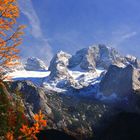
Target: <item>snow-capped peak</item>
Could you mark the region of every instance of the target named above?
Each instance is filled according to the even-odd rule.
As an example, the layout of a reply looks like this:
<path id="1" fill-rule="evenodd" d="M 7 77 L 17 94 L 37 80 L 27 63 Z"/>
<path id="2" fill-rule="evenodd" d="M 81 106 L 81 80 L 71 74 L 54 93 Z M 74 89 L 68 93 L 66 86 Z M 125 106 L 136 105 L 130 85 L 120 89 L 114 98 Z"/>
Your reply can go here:
<path id="1" fill-rule="evenodd" d="M 14 72 L 9 74 L 9 75 L 13 77 L 14 80 L 23 80 L 21 79 L 28 80 L 33 81 L 33 82 L 43 86 L 47 89 L 62 92 L 66 90 L 73 89 L 77 89 L 79 90 L 84 89 L 90 87 L 94 88 L 94 92 L 97 92 L 99 84 L 102 79 L 106 74 L 108 70 L 111 65 L 114 65 L 123 69 L 129 64 L 134 65 L 132 66 L 138 68 L 138 60 L 133 57 L 127 56 L 123 56 L 116 51 L 115 49 L 107 47 L 108 46 L 102 45 L 94 45 L 87 48 L 82 49 L 78 51 L 77 51 L 75 55 L 71 55 L 62 51 L 58 52 L 52 59 L 48 70 L 47 69 L 44 62 L 36 58 L 30 58 L 28 59 L 26 64 L 25 65 L 25 70 L 21 70 L 15 73 Z"/>
<path id="2" fill-rule="evenodd" d="M 25 62 L 25 67 L 24 68 L 29 71 L 34 71 L 47 70 L 48 69 L 44 62 L 38 58 L 34 57 L 30 57 L 29 59 L 28 57 L 26 64 Z"/>

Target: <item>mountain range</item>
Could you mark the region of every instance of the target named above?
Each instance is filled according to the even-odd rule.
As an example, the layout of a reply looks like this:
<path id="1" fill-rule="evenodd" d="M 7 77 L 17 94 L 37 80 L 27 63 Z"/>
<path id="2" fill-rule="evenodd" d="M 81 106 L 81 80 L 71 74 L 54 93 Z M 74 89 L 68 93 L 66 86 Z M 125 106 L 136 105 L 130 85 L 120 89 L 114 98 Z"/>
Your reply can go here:
<path id="1" fill-rule="evenodd" d="M 52 59 L 49 66 L 48 66 L 41 60 L 37 58 L 32 57 L 27 59 L 27 62 L 23 65 L 19 69 L 12 73 L 10 73 L 10 76 L 13 76 L 13 79 L 24 79 L 33 81 L 34 83 L 47 89 L 48 90 L 53 90 L 57 92 L 65 92 L 69 91 L 73 92 L 77 90 L 82 93 L 82 90 L 85 95 L 89 95 L 89 93 L 94 96 L 99 97 L 99 95 L 107 98 L 112 95 L 117 97 L 126 95 L 126 93 L 128 94 L 131 92 L 139 91 L 140 85 L 139 79 L 140 61 L 135 57 L 130 55 L 124 56 L 117 52 L 114 48 L 110 48 L 104 45 L 95 45 L 88 48 L 80 49 L 82 50 L 77 51 L 75 55 L 71 55 L 65 52 L 61 51 L 56 54 Z M 87 87 L 87 91 L 85 91 L 86 89 Z"/>
<path id="2" fill-rule="evenodd" d="M 62 51 L 58 52 L 52 59 L 48 67 L 43 61 L 39 59 L 34 57 L 28 58 L 26 62 L 15 68 L 8 71 L 8 75 L 12 77 L 13 81 L 11 84 L 11 89 L 17 89 L 25 96 L 23 101 L 27 111 L 28 117 L 32 119 L 33 114 L 37 112 L 41 109 L 44 113 L 48 115 L 48 129 L 55 129 L 63 131 L 75 136 L 76 138 L 80 135 L 83 137 L 80 139 L 85 139 L 89 138 L 94 135 L 94 130 L 96 135 L 99 139 L 101 133 L 103 133 L 107 136 L 103 138 L 107 140 L 108 134 L 105 133 L 105 128 L 109 128 L 109 124 L 112 123 L 110 118 L 118 117 L 122 111 L 126 113 L 140 113 L 139 97 L 140 91 L 140 60 L 134 56 L 128 55 L 125 56 L 121 54 L 113 48 L 101 44 L 95 45 L 82 49 L 78 51 L 73 55 L 67 53 Z"/>

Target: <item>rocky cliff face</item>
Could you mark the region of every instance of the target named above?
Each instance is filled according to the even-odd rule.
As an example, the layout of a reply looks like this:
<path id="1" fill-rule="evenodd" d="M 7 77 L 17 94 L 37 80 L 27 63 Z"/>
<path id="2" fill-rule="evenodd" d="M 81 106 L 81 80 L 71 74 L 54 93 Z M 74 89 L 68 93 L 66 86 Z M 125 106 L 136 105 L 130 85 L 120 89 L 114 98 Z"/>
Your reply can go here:
<path id="1" fill-rule="evenodd" d="M 105 96 L 109 96 L 114 93 L 115 94 L 119 97 L 126 97 L 136 92 L 140 92 L 140 71 L 135 68 L 131 65 L 129 65 L 124 68 L 113 65 L 112 64 L 109 68 L 108 72 L 106 74 L 103 78 L 100 83 L 100 92 L 102 92 Z"/>
<path id="2" fill-rule="evenodd" d="M 68 71 L 67 67 L 69 63 L 69 58 L 72 56 L 64 52 L 60 51 L 60 52 L 56 54 L 53 58 L 50 63 L 49 70 L 50 71 L 51 71 L 50 77 L 51 79 L 60 78 L 60 79 L 65 78 L 70 76 L 68 72 Z"/>
<path id="3" fill-rule="evenodd" d="M 48 105 L 48 100 L 45 94 L 45 91 L 43 89 L 36 86 L 31 82 L 29 81 L 16 81 L 18 82 L 14 82 L 9 86 L 11 86 L 11 90 L 14 91 L 16 88 L 18 92 L 22 94 L 24 104 L 27 110 L 28 114 L 31 118 L 33 117 L 34 113 L 38 113 L 41 109 L 45 114 L 51 114 L 51 110 Z"/>
<path id="4" fill-rule="evenodd" d="M 83 49 L 77 52 L 76 53 L 72 58 L 71 57 L 69 64 L 70 62 L 69 67 L 71 68 L 75 67 L 79 65 L 82 69 L 87 70 L 93 70 L 97 67 L 104 68 L 104 69 L 108 69 L 108 68 L 111 64 L 124 65 L 125 61 L 125 58 L 118 53 L 115 49 L 107 47 L 108 46 L 103 45 L 99 45 L 97 46 L 92 46 L 88 48 Z"/>
<path id="5" fill-rule="evenodd" d="M 140 68 L 140 60 L 138 60 L 135 56 L 127 55 L 125 58 L 127 63 L 131 64 L 132 65 L 136 68 Z"/>

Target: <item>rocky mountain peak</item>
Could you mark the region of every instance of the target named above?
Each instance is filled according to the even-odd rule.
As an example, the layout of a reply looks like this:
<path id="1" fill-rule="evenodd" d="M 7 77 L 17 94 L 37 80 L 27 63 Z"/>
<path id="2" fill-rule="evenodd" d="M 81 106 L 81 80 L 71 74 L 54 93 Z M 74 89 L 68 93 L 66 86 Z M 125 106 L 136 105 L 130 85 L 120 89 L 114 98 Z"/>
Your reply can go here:
<path id="1" fill-rule="evenodd" d="M 132 65 L 137 68 L 140 68 L 140 61 L 134 56 L 130 55 L 126 55 L 125 58 L 127 60 L 127 64 L 128 63 Z"/>
<path id="2" fill-rule="evenodd" d="M 123 65 L 124 61 L 125 61 L 123 56 L 122 56 L 113 48 L 111 48 L 105 45 L 100 44 L 98 45 L 94 45 L 87 48 L 85 48 L 76 52 L 76 54 L 71 57 L 69 63 L 69 68 L 73 68 L 79 66 L 81 69 L 89 71 L 92 70 L 94 71 L 96 67 L 100 67 L 105 69 L 109 69 L 107 68 L 112 64 Z"/>
<path id="3" fill-rule="evenodd" d="M 96 70 L 99 69 L 108 70 L 111 65 L 115 65 L 119 67 L 124 67 L 128 65 L 128 64 L 132 64 L 134 67 L 138 67 L 138 61 L 136 58 L 128 56 L 123 56 L 115 49 L 102 44 L 98 44 L 100 45 L 94 45 L 87 48 L 84 48 L 78 51 L 73 55 L 71 55 L 65 52 L 61 51 L 56 54 L 52 59 L 50 63 L 49 70 L 51 73 L 49 77 L 49 79 L 62 79 L 66 79 L 66 81 L 72 81 L 72 83 L 77 83 L 77 79 L 73 79 L 70 73 L 73 71 L 92 73 L 96 73 Z"/>
<path id="4" fill-rule="evenodd" d="M 47 70 L 48 69 L 44 62 L 41 60 L 35 57 L 30 57 L 29 59 L 28 57 L 26 64 L 25 62 L 25 67 L 24 68 L 29 71 L 36 71 Z"/>
<path id="5" fill-rule="evenodd" d="M 51 71 L 50 77 L 51 79 L 58 78 L 63 78 L 68 76 L 68 72 L 67 67 L 69 63 L 69 58 L 70 60 L 71 55 L 62 51 L 61 51 L 57 53 L 52 59 L 50 63 L 49 70 L 50 71 Z"/>

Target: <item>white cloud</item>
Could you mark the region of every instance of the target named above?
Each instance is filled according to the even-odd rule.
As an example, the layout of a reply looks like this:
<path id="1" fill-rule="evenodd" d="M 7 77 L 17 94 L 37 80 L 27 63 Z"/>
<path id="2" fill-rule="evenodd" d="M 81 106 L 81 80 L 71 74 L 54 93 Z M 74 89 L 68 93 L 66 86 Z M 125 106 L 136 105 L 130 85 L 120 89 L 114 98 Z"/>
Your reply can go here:
<path id="1" fill-rule="evenodd" d="M 34 8 L 31 0 L 19 0 L 19 6 L 22 13 L 27 17 L 32 28 L 32 34 L 35 38 L 39 38 L 40 37 L 41 39 L 42 35 L 43 37 L 41 28 L 40 24 L 40 21 L 38 17 Z"/>
<path id="2" fill-rule="evenodd" d="M 38 49 L 36 50 L 30 50 L 29 52 L 33 51 L 32 55 L 36 54 L 33 52 L 38 52 L 36 53 L 37 57 L 41 57 L 40 56 L 43 58 L 47 57 L 46 58 L 50 61 L 50 59 L 51 59 L 53 55 L 51 47 L 48 42 L 46 38 L 44 37 L 40 23 L 40 20 L 34 8 L 31 0 L 18 0 L 18 3 L 21 11 L 27 18 L 31 27 L 31 32 L 32 36 L 36 39 L 36 41 L 40 42 L 40 46 L 37 46 L 40 48 L 35 47 Z M 30 39 L 29 41 L 31 41 Z M 46 56 L 43 56 L 44 55 Z"/>
<path id="3" fill-rule="evenodd" d="M 136 33 L 138 32 L 133 31 L 128 33 L 127 33 L 122 36 L 122 39 L 128 39 L 133 37 L 138 34 Z"/>

